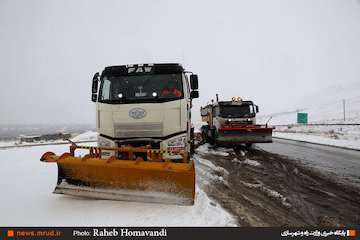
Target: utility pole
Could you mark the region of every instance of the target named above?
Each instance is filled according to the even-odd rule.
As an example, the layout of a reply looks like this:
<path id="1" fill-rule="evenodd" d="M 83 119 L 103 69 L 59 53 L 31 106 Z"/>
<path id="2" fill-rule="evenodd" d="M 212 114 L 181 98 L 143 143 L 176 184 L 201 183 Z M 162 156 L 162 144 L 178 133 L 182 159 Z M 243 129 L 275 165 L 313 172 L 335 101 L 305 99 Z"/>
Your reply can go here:
<path id="1" fill-rule="evenodd" d="M 343 101 L 343 120 L 346 121 L 346 115 L 345 111 L 346 113 L 345 108 L 345 99 L 343 99 L 342 103 Z"/>

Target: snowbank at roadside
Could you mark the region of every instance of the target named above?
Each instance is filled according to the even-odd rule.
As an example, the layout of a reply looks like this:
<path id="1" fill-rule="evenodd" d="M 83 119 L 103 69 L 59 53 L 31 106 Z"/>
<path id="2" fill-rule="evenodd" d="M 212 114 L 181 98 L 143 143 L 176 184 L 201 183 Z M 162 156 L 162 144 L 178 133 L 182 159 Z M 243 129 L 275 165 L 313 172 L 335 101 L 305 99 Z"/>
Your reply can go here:
<path id="1" fill-rule="evenodd" d="M 222 148 L 220 147 L 215 149 L 210 147 L 210 145 L 208 144 L 202 144 L 204 145 L 200 145 L 196 150 L 197 153 L 204 154 L 210 154 L 214 155 L 221 156 L 225 157 L 230 155 L 230 152 L 233 152 L 233 149 L 231 148 Z"/>
<path id="2" fill-rule="evenodd" d="M 52 194 L 57 178 L 57 165 L 52 163 L 42 163 L 39 159 L 44 152 L 51 151 L 58 154 L 68 151 L 68 145 L 52 145 L 50 146 L 38 146 L 23 148 L 0 149 L 0 190 L 2 194 L 0 209 L 0 226 L 115 226 L 231 226 L 237 225 L 233 216 L 212 200 L 207 195 L 202 189 L 202 185 L 197 183 L 195 206 L 184 206 L 148 203 L 88 199 Z M 76 140 L 84 140 L 86 135 L 92 139 L 89 132 Z"/>
<path id="3" fill-rule="evenodd" d="M 290 125 L 286 126 L 277 126 L 272 136 L 280 138 L 300 141 L 319 144 L 340 147 L 344 148 L 360 150 L 360 125 Z"/>
<path id="4" fill-rule="evenodd" d="M 1 148 L 24 147 L 29 146 L 50 145 L 57 144 L 65 144 L 70 143 L 66 140 L 52 140 L 46 141 L 41 141 L 21 143 L 20 143 L 16 141 L 0 141 L 0 148 Z M 98 136 L 97 132 L 91 131 L 87 131 L 85 132 L 80 134 L 70 139 L 72 141 L 77 143 L 86 142 L 97 141 L 97 136 Z"/>
<path id="5" fill-rule="evenodd" d="M 97 139 L 98 133 L 93 131 L 87 131 L 83 133 L 76 136 L 72 138 L 71 137 L 71 141 L 75 142 L 90 141 L 97 141 Z"/>
<path id="6" fill-rule="evenodd" d="M 319 136 L 326 138 L 337 140 L 360 141 L 360 125 L 302 125 L 277 126 L 274 132 L 295 133 L 310 135 Z"/>
<path id="7" fill-rule="evenodd" d="M 5 147 L 14 146 L 18 143 L 15 141 L 1 141 L 0 143 L 0 147 Z"/>
<path id="8" fill-rule="evenodd" d="M 328 137 L 324 136 L 320 136 L 312 134 L 301 133 L 295 132 L 296 133 L 286 132 L 273 132 L 273 137 L 275 137 L 285 139 L 293 140 L 312 143 L 326 145 L 343 148 L 360 150 L 360 140 L 354 140 L 336 139 L 332 139 Z"/>

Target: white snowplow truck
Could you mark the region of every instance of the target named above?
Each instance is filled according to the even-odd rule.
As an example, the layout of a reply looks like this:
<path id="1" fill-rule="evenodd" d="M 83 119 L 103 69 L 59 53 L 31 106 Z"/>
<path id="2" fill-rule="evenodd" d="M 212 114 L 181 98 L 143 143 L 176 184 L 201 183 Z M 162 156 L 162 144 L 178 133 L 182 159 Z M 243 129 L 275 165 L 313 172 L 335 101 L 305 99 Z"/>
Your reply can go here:
<path id="1" fill-rule="evenodd" d="M 194 205 L 195 193 L 195 163 L 190 157 L 193 144 L 193 129 L 191 123 L 191 117 L 192 99 L 198 98 L 198 82 L 197 75 L 186 72 L 180 64 L 138 64 L 106 67 L 101 74 L 97 73 L 93 76 L 92 87 L 92 101 L 96 103 L 96 114 L 98 137 L 98 146 L 79 146 L 72 142 L 69 151 L 57 156 L 54 152 L 45 152 L 39 160 L 58 164 L 58 180 L 54 193 L 104 199 L 151 202 L 187 205 Z M 89 153 L 83 156 L 79 156 L 74 152 L 78 149 L 88 149 Z"/>
<path id="2" fill-rule="evenodd" d="M 183 204 L 193 204 L 195 196 L 195 166 L 190 156 L 193 151 L 194 137 L 191 119 L 192 99 L 199 97 L 197 75 L 187 71 L 180 64 L 174 63 L 167 64 L 145 64 L 113 66 L 106 67 L 101 74 L 97 73 L 93 76 L 92 95 L 92 101 L 96 103 L 96 120 L 98 136 L 98 145 L 101 149 L 101 158 L 111 158 L 120 161 L 113 161 L 119 165 L 123 164 L 111 179 L 101 179 L 106 187 L 111 186 L 112 189 L 122 189 L 131 190 L 130 196 L 119 195 L 119 199 L 144 201 Z M 110 147 L 110 152 L 106 149 Z M 104 170 L 104 175 L 108 174 Z"/>
<path id="3" fill-rule="evenodd" d="M 208 124 L 201 127 L 201 136 L 203 141 L 218 145 L 229 146 L 234 146 L 245 145 L 249 147 L 254 143 L 268 143 L 272 142 L 272 133 L 273 127 L 270 127 L 266 124 L 256 124 L 256 115 L 260 108 L 251 101 L 245 101 L 238 97 L 233 97 L 231 101 L 218 101 L 218 95 L 216 95 L 216 100 L 217 101 L 200 108 L 202 120 Z"/>
<path id="4" fill-rule="evenodd" d="M 193 138 L 191 118 L 192 99 L 199 97 L 197 75 L 193 74 L 189 75 L 180 64 L 139 64 L 137 65 L 126 65 L 105 67 L 99 79 L 99 73 L 96 73 L 93 79 L 92 101 L 96 103 L 96 116 L 97 132 L 99 133 L 98 142 L 98 146 L 117 147 L 123 145 L 127 145 L 133 147 L 150 146 L 155 149 L 159 149 L 165 151 L 185 151 L 188 159 L 190 155 Z M 182 158 L 181 156 L 167 155 L 163 158 L 175 161 Z M 115 155 L 114 152 L 109 153 L 103 152 L 103 156 Z M 98 81 L 100 84 L 99 91 L 98 88 Z"/>

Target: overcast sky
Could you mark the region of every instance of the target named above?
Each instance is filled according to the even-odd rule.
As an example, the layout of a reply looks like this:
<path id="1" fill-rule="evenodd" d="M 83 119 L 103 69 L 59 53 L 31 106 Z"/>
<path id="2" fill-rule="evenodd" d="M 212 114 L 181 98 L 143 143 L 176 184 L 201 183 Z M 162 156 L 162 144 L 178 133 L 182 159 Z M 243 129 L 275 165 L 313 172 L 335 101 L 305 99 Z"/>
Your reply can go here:
<path id="1" fill-rule="evenodd" d="M 194 115 L 198 119 L 200 105 L 206 104 L 218 92 L 222 100 L 237 96 L 255 100 L 263 114 L 292 109 L 327 94 L 324 90 L 336 86 L 353 86 L 360 81 L 360 0 L 312 0 L 282 1 L 272 0 L 196 1 L 192 0 L 164 1 L 125 1 L 121 0 L 113 1 L 66 1 L 0 0 L 0 72 L 1 80 L 0 97 L 0 123 L 95 123 L 95 106 L 90 100 L 91 79 L 94 72 L 102 70 L 105 66 L 133 63 L 180 62 L 189 70 L 198 73 L 200 84 L 200 98 L 195 101 Z"/>

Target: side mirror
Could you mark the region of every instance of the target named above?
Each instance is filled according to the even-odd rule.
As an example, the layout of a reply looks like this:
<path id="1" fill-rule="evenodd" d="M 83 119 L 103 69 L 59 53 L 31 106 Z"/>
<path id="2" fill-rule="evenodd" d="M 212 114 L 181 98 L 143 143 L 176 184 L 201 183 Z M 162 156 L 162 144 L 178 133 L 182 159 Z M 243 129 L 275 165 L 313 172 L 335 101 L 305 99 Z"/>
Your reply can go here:
<path id="1" fill-rule="evenodd" d="M 199 98 L 199 91 L 195 90 L 193 91 L 191 91 L 190 96 L 191 99 L 198 98 Z"/>
<path id="2" fill-rule="evenodd" d="M 96 102 L 97 98 L 98 87 L 99 77 L 99 72 L 98 72 L 94 74 L 92 81 L 92 95 L 91 100 L 94 102 Z"/>
<path id="3" fill-rule="evenodd" d="M 259 108 L 256 104 L 255 107 L 256 113 L 258 113 L 259 112 Z"/>
<path id="4" fill-rule="evenodd" d="M 196 89 L 194 90 L 198 89 L 198 76 L 195 74 L 191 74 L 190 77 L 190 83 L 191 89 Z"/>

